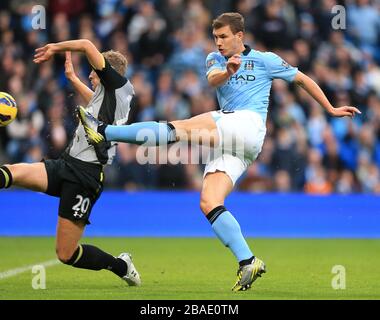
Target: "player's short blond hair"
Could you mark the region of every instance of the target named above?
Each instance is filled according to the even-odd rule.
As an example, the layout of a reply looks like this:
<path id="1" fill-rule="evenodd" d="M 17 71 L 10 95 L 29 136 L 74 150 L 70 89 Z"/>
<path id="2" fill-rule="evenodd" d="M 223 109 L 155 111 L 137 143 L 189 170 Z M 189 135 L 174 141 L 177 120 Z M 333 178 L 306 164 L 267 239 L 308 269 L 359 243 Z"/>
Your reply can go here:
<path id="1" fill-rule="evenodd" d="M 126 57 L 118 51 L 108 50 L 110 51 L 102 52 L 102 54 L 104 57 L 117 72 L 123 76 L 125 75 L 127 69 L 128 63 L 128 61 Z"/>
<path id="2" fill-rule="evenodd" d="M 235 34 L 240 31 L 243 32 L 245 31 L 244 22 L 244 17 L 240 14 L 236 12 L 227 12 L 229 13 L 224 13 L 220 15 L 215 19 L 213 20 L 212 27 L 214 29 L 218 29 L 225 26 L 230 26 L 230 28 L 233 34 Z"/>

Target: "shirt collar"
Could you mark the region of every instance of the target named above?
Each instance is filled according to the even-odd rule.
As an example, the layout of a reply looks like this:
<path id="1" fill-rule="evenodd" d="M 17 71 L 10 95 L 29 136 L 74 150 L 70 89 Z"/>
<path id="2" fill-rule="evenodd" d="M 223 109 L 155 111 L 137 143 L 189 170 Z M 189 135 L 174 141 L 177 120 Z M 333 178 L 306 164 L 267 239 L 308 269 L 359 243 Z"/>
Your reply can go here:
<path id="1" fill-rule="evenodd" d="M 244 45 L 245 49 L 242 53 L 245 57 L 246 56 L 250 53 L 251 49 L 249 45 Z M 225 58 L 224 56 L 225 60 L 228 60 L 228 57 L 225 56 Z"/>
<path id="2" fill-rule="evenodd" d="M 245 49 L 242 53 L 243 53 L 244 56 L 246 56 L 250 53 L 251 49 L 249 45 L 244 45 Z"/>

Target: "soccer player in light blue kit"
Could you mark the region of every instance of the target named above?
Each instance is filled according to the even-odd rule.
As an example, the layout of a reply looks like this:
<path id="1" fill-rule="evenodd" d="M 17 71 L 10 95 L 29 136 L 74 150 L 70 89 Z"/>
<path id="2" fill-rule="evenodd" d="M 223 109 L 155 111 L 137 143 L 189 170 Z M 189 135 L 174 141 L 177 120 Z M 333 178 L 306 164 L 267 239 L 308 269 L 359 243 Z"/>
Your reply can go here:
<path id="1" fill-rule="evenodd" d="M 232 214 L 224 205 L 224 200 L 232 190 L 236 181 L 257 157 L 261 150 L 266 132 L 266 120 L 268 109 L 269 97 L 272 80 L 277 78 L 300 85 L 332 116 L 340 117 L 347 116 L 353 117 L 360 110 L 350 106 L 334 108 L 330 103 L 318 85 L 310 78 L 287 63 L 274 53 L 255 51 L 243 43 L 244 29 L 244 19 L 239 13 L 224 13 L 213 21 L 213 34 L 218 51 L 209 54 L 206 61 L 208 83 L 216 88 L 218 101 L 221 110 L 202 114 L 189 119 L 169 123 L 143 122 L 125 126 L 106 126 L 80 108 L 79 115 L 84 126 L 90 143 L 95 144 L 105 141 L 116 141 L 140 144 L 162 145 L 180 141 L 190 141 L 201 143 L 210 142 L 214 149 L 205 169 L 200 204 L 201 209 L 211 224 L 212 228 L 223 244 L 231 250 L 239 263 L 238 278 L 231 290 L 240 291 L 249 289 L 254 281 L 265 272 L 265 263 L 253 254 L 244 238 L 239 224 Z M 140 130 L 149 130 L 156 138 L 153 142 L 138 138 Z"/>

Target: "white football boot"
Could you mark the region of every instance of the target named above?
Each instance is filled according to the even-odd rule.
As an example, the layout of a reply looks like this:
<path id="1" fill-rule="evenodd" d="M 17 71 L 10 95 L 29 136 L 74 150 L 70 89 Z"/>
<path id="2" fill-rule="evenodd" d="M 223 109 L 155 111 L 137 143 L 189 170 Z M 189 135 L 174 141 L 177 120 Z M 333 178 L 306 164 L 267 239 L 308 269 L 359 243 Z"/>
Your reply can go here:
<path id="1" fill-rule="evenodd" d="M 127 282 L 129 286 L 139 286 L 141 285 L 141 281 L 140 276 L 133 263 L 131 254 L 127 253 L 121 253 L 118 257 L 118 258 L 124 260 L 127 265 L 127 271 L 126 275 L 121 278 Z"/>

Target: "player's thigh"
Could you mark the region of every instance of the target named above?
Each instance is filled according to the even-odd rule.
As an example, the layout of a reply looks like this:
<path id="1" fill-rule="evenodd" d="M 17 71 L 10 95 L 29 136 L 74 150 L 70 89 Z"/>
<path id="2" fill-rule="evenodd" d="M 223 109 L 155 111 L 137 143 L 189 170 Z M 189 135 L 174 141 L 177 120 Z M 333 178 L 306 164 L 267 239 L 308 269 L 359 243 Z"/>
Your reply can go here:
<path id="1" fill-rule="evenodd" d="M 72 256 L 78 246 L 79 240 L 81 239 L 85 226 L 85 221 L 73 221 L 59 216 L 58 218 L 56 240 L 56 251 L 58 256 L 61 261 L 68 261 Z"/>
<path id="2" fill-rule="evenodd" d="M 242 159 L 248 159 L 251 161 L 255 160 L 261 150 L 266 132 L 265 124 L 258 113 L 246 110 L 242 110 L 231 113 L 222 114 L 217 122 L 218 131 L 220 132 L 220 147 L 226 152 L 230 154 L 235 155 Z"/>
<path id="3" fill-rule="evenodd" d="M 40 162 L 38 163 L 34 163 L 30 164 L 24 163 L 9 165 L 7 165 L 8 169 L 10 170 L 12 174 L 13 184 L 18 186 L 36 191 L 42 192 L 46 192 L 48 184 L 48 180 L 46 168 L 44 163 Z"/>
<path id="4" fill-rule="evenodd" d="M 185 120 L 181 120 L 170 122 L 175 127 L 176 131 L 177 137 L 180 141 L 190 141 L 204 145 L 217 145 L 218 141 L 218 132 L 216 124 L 211 112 L 208 112 Z"/>
<path id="5" fill-rule="evenodd" d="M 233 183 L 231 179 L 225 172 L 221 171 L 217 171 L 213 172 L 210 172 L 205 175 L 202 188 L 201 195 L 201 201 L 200 203 L 202 211 L 207 215 L 211 210 L 220 205 L 223 205 L 225 199 L 230 193 L 233 189 Z"/>
<path id="6" fill-rule="evenodd" d="M 102 190 L 95 192 L 89 188 L 85 188 L 80 182 L 64 181 L 62 185 L 60 197 L 59 212 L 59 216 L 66 219 L 70 220 L 74 222 L 82 222 L 85 224 L 90 224 L 89 220 L 92 209 L 97 200 L 102 192 Z"/>

